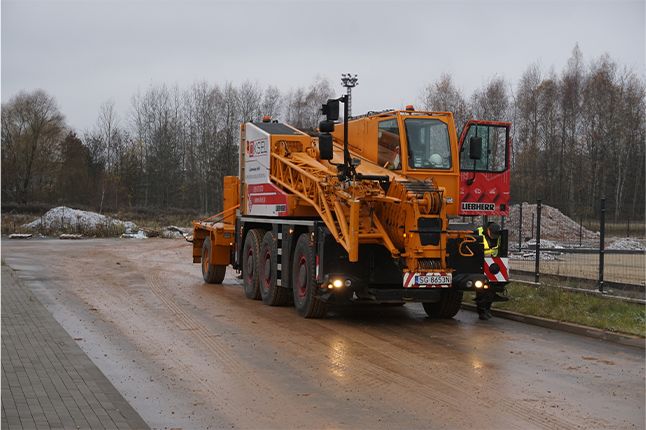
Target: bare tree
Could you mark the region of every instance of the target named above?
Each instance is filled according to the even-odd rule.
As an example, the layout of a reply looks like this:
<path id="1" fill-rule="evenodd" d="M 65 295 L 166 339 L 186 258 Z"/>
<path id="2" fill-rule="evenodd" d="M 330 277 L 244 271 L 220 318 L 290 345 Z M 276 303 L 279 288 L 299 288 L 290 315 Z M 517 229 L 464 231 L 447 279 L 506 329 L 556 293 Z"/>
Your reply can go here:
<path id="1" fill-rule="evenodd" d="M 485 82 L 483 88 L 476 90 L 471 97 L 469 110 L 475 119 L 479 119 L 493 121 L 510 121 L 510 102 L 507 90 L 507 84 L 503 78 L 495 76 Z M 494 129 L 492 132 L 491 141 L 492 145 L 487 148 L 490 152 L 489 156 L 492 161 L 494 166 L 502 167 L 505 163 L 506 150 L 505 137 L 502 130 Z M 455 124 L 460 128 L 464 124 Z"/>
<path id="2" fill-rule="evenodd" d="M 571 213 L 572 205 L 577 197 L 575 180 L 577 176 L 576 171 L 581 164 L 578 159 L 582 155 L 578 150 L 581 134 L 582 93 L 585 82 L 585 68 L 582 54 L 577 43 L 574 48 L 561 77 L 560 90 L 560 111 L 562 116 L 561 127 L 561 139 L 559 153 L 561 162 L 556 181 L 561 185 L 561 199 L 565 202 L 564 207 L 566 213 Z"/>
<path id="3" fill-rule="evenodd" d="M 521 196 L 528 200 L 535 200 L 539 195 L 544 182 L 544 177 L 540 174 L 538 162 L 540 155 L 540 88 L 543 78 L 543 71 L 540 63 L 532 63 L 523 74 L 517 88 L 514 104 L 517 112 L 515 128 L 517 138 L 515 142 L 517 154 L 515 168 L 512 172 L 511 191 L 512 195 Z"/>
<path id="4" fill-rule="evenodd" d="M 124 145 L 124 132 L 120 126 L 120 119 L 118 114 L 115 109 L 115 103 L 114 99 L 110 99 L 101 104 L 97 120 L 93 129 L 86 137 L 95 158 L 101 161 L 104 167 L 106 175 L 101 181 L 101 199 L 99 212 L 102 213 L 106 191 L 114 197 L 115 208 L 119 207 L 119 176 L 120 178 L 119 166 Z"/>
<path id="5" fill-rule="evenodd" d="M 446 72 L 441 75 L 439 79 L 432 83 L 427 85 L 424 88 L 419 100 L 422 109 L 430 111 L 450 112 L 453 113 L 455 123 L 458 131 L 465 125 L 470 116 L 469 108 L 465 98 L 463 92 L 455 86 L 452 76 Z"/>
<path id="6" fill-rule="evenodd" d="M 307 103 L 306 99 L 307 95 L 306 91 L 303 87 L 299 87 L 291 90 L 285 95 L 285 119 L 287 123 L 298 129 L 302 130 L 306 127 L 307 121 Z"/>
<path id="7" fill-rule="evenodd" d="M 258 122 L 262 117 L 261 111 L 262 93 L 258 83 L 253 84 L 247 79 L 240 87 L 237 92 L 239 107 L 242 123 L 251 122 Z"/>
<path id="8" fill-rule="evenodd" d="M 58 143 L 65 137 L 67 125 L 54 97 L 39 89 L 30 93 L 22 91 L 7 102 L 2 104 L 2 188 L 4 197 L 22 204 L 37 198 L 46 197 L 56 179 L 55 169 L 58 158 Z"/>
<path id="9" fill-rule="evenodd" d="M 321 117 L 321 107 L 329 98 L 333 98 L 334 94 L 330 80 L 317 74 L 310 85 L 309 89 L 305 97 L 305 118 L 304 131 L 311 132 L 315 131 L 318 128 Z"/>
<path id="10" fill-rule="evenodd" d="M 269 116 L 273 120 L 281 120 L 282 108 L 281 104 L 282 98 L 280 90 L 276 87 L 270 85 L 265 91 L 261 108 L 263 116 Z"/>

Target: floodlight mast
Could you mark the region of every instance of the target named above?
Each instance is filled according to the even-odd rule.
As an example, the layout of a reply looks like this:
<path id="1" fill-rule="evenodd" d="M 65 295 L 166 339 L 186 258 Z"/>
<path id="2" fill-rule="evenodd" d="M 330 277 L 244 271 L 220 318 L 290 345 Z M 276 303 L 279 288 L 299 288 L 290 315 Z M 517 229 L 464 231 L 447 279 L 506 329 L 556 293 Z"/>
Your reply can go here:
<path id="1" fill-rule="evenodd" d="M 353 76 L 349 73 L 347 74 L 343 74 L 341 79 L 343 88 L 344 86 L 347 90 L 347 97 L 348 115 L 352 115 L 351 104 L 351 89 L 358 85 L 358 81 L 357 74 Z"/>

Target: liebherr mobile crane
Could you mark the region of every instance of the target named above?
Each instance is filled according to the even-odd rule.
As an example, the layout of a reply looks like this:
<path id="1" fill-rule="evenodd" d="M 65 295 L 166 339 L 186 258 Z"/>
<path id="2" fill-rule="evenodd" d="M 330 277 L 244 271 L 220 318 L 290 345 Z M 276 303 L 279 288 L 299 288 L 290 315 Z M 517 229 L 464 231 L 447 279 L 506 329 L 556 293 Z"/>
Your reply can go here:
<path id="1" fill-rule="evenodd" d="M 330 303 L 349 300 L 399 304 L 421 302 L 428 316 L 450 318 L 458 312 L 464 291 L 483 289 L 502 291 L 508 281 L 507 236 L 503 229 L 497 258 L 485 257 L 483 240 L 469 224 L 449 223 L 449 217 L 460 215 L 507 215 L 509 192 L 509 123 L 469 121 L 458 141 L 451 113 L 407 110 L 372 113 L 349 120 L 347 114 L 347 96 L 326 102 L 322 109 L 327 118 L 320 125 L 318 138 L 314 138 L 288 125 L 273 122 L 249 123 L 241 125 L 239 176 L 224 178 L 224 211 L 220 222 L 194 221 L 193 263 L 201 263 L 204 282 L 222 283 L 228 265 L 242 272 L 245 295 L 271 306 L 294 304 L 300 316 L 310 318 L 324 317 Z M 338 124 L 340 102 L 345 103 L 344 123 Z"/>

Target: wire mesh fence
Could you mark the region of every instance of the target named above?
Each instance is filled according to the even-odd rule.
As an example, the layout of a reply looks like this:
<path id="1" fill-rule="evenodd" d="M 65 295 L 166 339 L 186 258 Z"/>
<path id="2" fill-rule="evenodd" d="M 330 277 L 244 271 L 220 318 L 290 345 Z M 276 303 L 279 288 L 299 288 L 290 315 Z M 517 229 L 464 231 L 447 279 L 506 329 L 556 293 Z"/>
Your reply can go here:
<path id="1" fill-rule="evenodd" d="M 512 238 L 515 225 L 518 233 L 517 247 L 510 244 L 510 261 L 511 277 L 538 282 L 543 278 L 556 280 L 578 288 L 593 289 L 606 293 L 642 299 L 646 298 L 644 292 L 646 281 L 646 247 L 643 239 L 611 236 L 605 237 L 605 200 L 601 200 L 598 232 L 588 230 L 550 206 L 544 206 L 539 199 L 535 205 L 525 207 L 525 217 L 531 214 L 536 223 L 535 228 L 530 227 L 529 236 L 524 236 L 523 232 L 526 222 L 523 216 L 523 207 L 519 206 L 514 218 L 510 217 L 507 227 Z"/>
<path id="2" fill-rule="evenodd" d="M 646 280 L 646 239 L 644 235 L 644 222 L 606 224 L 605 219 L 604 202 L 602 199 L 597 220 L 587 220 L 585 227 L 582 218 L 576 221 L 564 215 L 557 209 L 538 201 L 534 204 L 511 205 L 509 217 L 488 220 L 499 222 L 508 231 L 510 274 L 512 280 L 533 282 L 552 281 L 560 286 L 600 291 L 608 294 L 644 300 Z M 476 223 L 483 220 L 471 220 Z"/>

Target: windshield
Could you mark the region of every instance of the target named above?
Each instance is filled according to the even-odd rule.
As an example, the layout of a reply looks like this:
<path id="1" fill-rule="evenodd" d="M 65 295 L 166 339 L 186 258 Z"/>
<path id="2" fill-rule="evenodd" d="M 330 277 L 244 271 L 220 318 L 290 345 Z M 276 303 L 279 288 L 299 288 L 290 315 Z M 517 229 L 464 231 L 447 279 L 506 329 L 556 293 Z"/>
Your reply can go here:
<path id="1" fill-rule="evenodd" d="M 452 165 L 451 149 L 448 128 L 447 124 L 438 119 L 424 118 L 409 118 L 405 120 L 405 125 L 408 148 L 408 160 L 409 168 L 416 169 L 450 169 Z"/>

